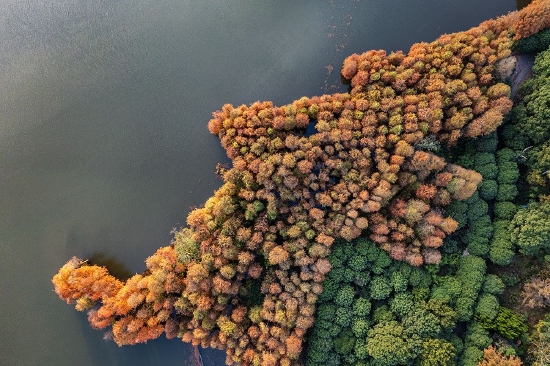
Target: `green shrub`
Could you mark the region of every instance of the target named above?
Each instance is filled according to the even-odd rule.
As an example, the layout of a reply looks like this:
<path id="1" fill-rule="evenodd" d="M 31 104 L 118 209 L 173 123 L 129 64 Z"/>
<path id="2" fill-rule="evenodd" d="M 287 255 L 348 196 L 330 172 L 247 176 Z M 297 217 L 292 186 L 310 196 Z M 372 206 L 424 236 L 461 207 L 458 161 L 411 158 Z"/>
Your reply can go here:
<path id="1" fill-rule="evenodd" d="M 517 285 L 521 280 L 520 276 L 517 273 L 513 272 L 506 272 L 502 274 L 502 279 L 505 285 L 511 287 Z"/>
<path id="2" fill-rule="evenodd" d="M 323 338 L 318 336 L 315 334 L 308 338 L 308 343 L 307 360 L 306 365 L 310 366 L 314 365 L 325 364 L 328 358 L 329 352 L 326 350 L 333 350 L 333 340 L 330 338 Z"/>
<path id="3" fill-rule="evenodd" d="M 479 361 L 483 358 L 483 351 L 477 347 L 469 346 L 470 347 L 465 347 L 461 361 L 460 365 L 467 366 L 477 366 Z"/>
<path id="4" fill-rule="evenodd" d="M 388 267 L 392 262 L 391 258 L 389 256 L 386 252 L 379 249 L 378 257 L 376 259 L 373 263 L 372 268 L 373 273 L 378 274 L 380 274 L 384 272 L 386 267 Z"/>
<path id="5" fill-rule="evenodd" d="M 513 250 L 511 250 L 512 244 L 509 240 L 494 239 L 491 243 L 489 251 L 489 259 L 494 263 L 503 266 L 509 265 L 511 262 L 515 254 Z"/>
<path id="6" fill-rule="evenodd" d="M 354 348 L 356 339 L 351 329 L 347 328 L 347 329 L 342 330 L 334 340 L 334 348 L 336 352 L 342 355 L 346 355 L 350 353 Z"/>
<path id="7" fill-rule="evenodd" d="M 467 329 L 464 338 L 464 351 L 461 360 L 460 365 L 477 366 L 477 364 L 483 357 L 483 350 L 493 342 L 489 335 L 489 332 L 485 329 L 476 321 L 472 321 L 467 324 Z"/>
<path id="8" fill-rule="evenodd" d="M 498 173 L 498 168 L 495 162 L 491 164 L 487 164 L 478 166 L 475 167 L 475 170 L 479 172 L 485 180 L 486 179 L 494 179 L 497 177 Z"/>
<path id="9" fill-rule="evenodd" d="M 457 319 L 457 314 L 455 310 L 451 307 L 449 302 L 443 299 L 431 299 L 425 303 L 421 303 L 421 307 L 432 313 L 438 317 L 441 326 L 446 329 L 450 329 L 455 327 Z"/>
<path id="10" fill-rule="evenodd" d="M 475 160 L 474 166 L 477 171 L 477 167 L 478 167 L 489 164 L 494 165 L 496 165 L 496 161 L 495 156 L 493 153 L 483 152 L 479 152 L 481 153 L 477 153 L 474 157 L 474 162 Z"/>
<path id="11" fill-rule="evenodd" d="M 464 227 L 467 223 L 467 217 L 468 205 L 466 202 L 462 201 L 453 200 L 445 209 L 446 214 L 451 217 L 459 223 L 458 229 Z"/>
<path id="12" fill-rule="evenodd" d="M 480 184 L 478 187 L 479 194 L 482 199 L 486 201 L 488 201 L 492 200 L 496 198 L 498 188 L 496 180 L 484 179 Z"/>
<path id="13" fill-rule="evenodd" d="M 355 293 L 355 289 L 351 286 L 347 285 L 342 287 L 341 287 L 336 296 L 335 301 L 336 305 L 340 307 L 350 307 L 354 299 Z"/>
<path id="14" fill-rule="evenodd" d="M 462 291 L 461 283 L 456 277 L 452 276 L 444 276 L 440 277 L 438 286 L 434 287 L 432 290 L 431 299 L 448 299 L 449 302 L 454 302 L 460 295 Z"/>
<path id="15" fill-rule="evenodd" d="M 362 337 L 364 338 L 358 338 L 355 345 L 354 352 L 357 358 L 361 360 L 366 360 L 369 356 L 369 355 L 367 347 L 367 341 L 366 337 Z M 359 363 L 355 366 L 362 364 L 365 365 L 369 365 L 371 364 L 363 363 Z"/>
<path id="16" fill-rule="evenodd" d="M 489 240 L 485 238 L 474 238 L 469 241 L 467 248 L 468 249 L 468 253 L 474 255 L 478 256 L 483 257 L 489 253 L 490 247 Z"/>
<path id="17" fill-rule="evenodd" d="M 519 170 L 516 161 L 507 161 L 499 164 L 498 167 L 498 171 L 497 180 L 498 184 L 515 184 L 519 177 Z"/>
<path id="18" fill-rule="evenodd" d="M 488 274 L 485 278 L 483 285 L 483 290 L 484 292 L 496 295 L 502 294 L 505 288 L 505 286 L 502 280 L 497 275 L 493 274 Z"/>
<path id="19" fill-rule="evenodd" d="M 178 260 L 183 263 L 186 264 L 190 262 L 199 258 L 200 250 L 200 243 L 199 243 L 192 239 L 192 234 L 190 228 L 184 228 L 174 233 L 174 249 L 178 257 Z"/>
<path id="20" fill-rule="evenodd" d="M 441 247 L 442 255 L 443 253 L 441 264 L 442 265 L 448 264 L 454 266 L 456 263 L 456 255 L 461 252 L 460 246 L 460 242 L 454 238 L 448 237 L 444 239 L 443 246 Z"/>
<path id="21" fill-rule="evenodd" d="M 505 307 L 500 307 L 495 318 L 491 320 L 487 317 L 479 315 L 475 315 L 477 320 L 485 329 L 497 331 L 501 335 L 506 338 L 513 339 L 517 339 L 523 335 L 527 331 L 528 327 L 524 319 L 519 316 L 512 310 Z"/>
<path id="22" fill-rule="evenodd" d="M 509 226 L 511 221 L 497 219 L 493 224 L 494 234 L 493 232 L 493 237 L 490 242 L 489 258 L 493 263 L 504 266 L 510 264 L 512 259 L 515 254 L 513 250 L 514 246 L 511 240 Z"/>
<path id="23" fill-rule="evenodd" d="M 453 333 L 450 334 L 449 339 L 450 342 L 454 347 L 456 351 L 457 356 L 458 355 L 462 353 L 464 349 L 464 343 L 462 339 L 455 334 Z"/>
<path id="24" fill-rule="evenodd" d="M 414 309 L 415 304 L 414 304 L 412 295 L 409 293 L 397 293 L 390 301 L 390 308 L 392 312 L 400 318 L 402 318 Z"/>
<path id="25" fill-rule="evenodd" d="M 469 253 L 478 256 L 485 256 L 488 252 L 490 247 L 489 240 L 493 234 L 493 229 L 490 218 L 487 214 L 484 215 L 472 221 L 471 220 L 470 229 L 464 236 L 465 240 L 468 245 L 467 247 Z M 480 201 L 485 203 L 485 201 L 479 200 Z"/>
<path id="26" fill-rule="evenodd" d="M 351 325 L 353 314 L 350 308 L 338 307 L 335 314 L 334 321 L 341 327 L 347 327 Z"/>
<path id="27" fill-rule="evenodd" d="M 475 200 L 468 202 L 468 207 L 467 216 L 470 223 L 472 222 L 476 222 L 478 219 L 484 215 L 487 215 L 488 209 L 488 204 L 483 199 L 479 198 L 479 195 L 475 195 Z"/>
<path id="28" fill-rule="evenodd" d="M 415 267 L 411 269 L 411 271 L 409 279 L 410 284 L 414 287 L 427 288 L 429 288 L 432 282 L 432 280 L 430 274 L 426 271 L 420 268 L 416 267 Z"/>
<path id="29" fill-rule="evenodd" d="M 540 249 L 550 249 L 550 203 L 540 203 L 537 202 L 529 204 L 526 208 L 519 208 L 510 225 L 510 240 L 518 245 L 522 253 L 530 255 L 537 255 Z"/>
<path id="30" fill-rule="evenodd" d="M 488 239 L 492 237 L 494 229 L 493 229 L 490 217 L 486 213 L 482 216 L 478 217 L 475 221 L 471 222 L 471 232 L 473 232 L 475 237 L 480 238 L 484 238 Z M 487 210 L 486 206 L 484 206 L 486 212 Z M 483 202 L 485 201 L 480 201 Z"/>
<path id="31" fill-rule="evenodd" d="M 370 323 L 367 319 L 357 318 L 359 317 L 352 319 L 352 330 L 354 335 L 358 338 L 364 337 L 367 333 L 370 328 Z"/>
<path id="32" fill-rule="evenodd" d="M 497 150 L 498 140 L 497 134 L 498 133 L 495 132 L 491 133 L 491 134 L 479 137 L 478 138 L 474 140 L 475 147 L 478 152 L 486 152 L 493 153 Z"/>
<path id="33" fill-rule="evenodd" d="M 496 200 L 501 202 L 506 201 L 513 201 L 516 197 L 518 193 L 518 192 L 517 188 L 515 184 L 502 184 L 498 186 Z"/>
<path id="34" fill-rule="evenodd" d="M 383 276 L 374 276 L 370 283 L 370 295 L 372 299 L 378 300 L 382 300 L 388 297 L 392 291 L 392 287 L 387 277 Z"/>
<path id="35" fill-rule="evenodd" d="M 395 316 L 394 315 L 390 310 L 387 304 L 375 308 L 372 315 L 372 319 L 374 323 L 380 323 L 386 321 L 390 321 L 395 320 Z"/>
<path id="36" fill-rule="evenodd" d="M 416 337 L 410 337 L 405 334 L 403 326 L 395 321 L 389 321 L 387 322 L 382 322 L 376 325 L 369 331 L 366 345 L 368 352 L 373 359 L 385 365 L 400 365 L 409 363 L 421 353 L 421 347 L 422 343 L 420 339 Z"/>
<path id="37" fill-rule="evenodd" d="M 330 281 L 334 282 L 337 284 L 342 283 L 340 282 L 345 282 L 345 270 L 344 266 L 340 267 L 333 267 L 333 269 L 329 272 L 327 276 L 327 280 Z"/>
<path id="38" fill-rule="evenodd" d="M 353 270 L 353 271 L 358 272 L 365 270 L 367 267 L 367 263 L 368 263 L 365 257 L 366 256 L 359 255 L 355 255 L 350 258 L 348 262 L 348 267 Z"/>
<path id="39" fill-rule="evenodd" d="M 336 312 L 337 307 L 334 304 L 330 303 L 323 303 L 318 306 L 316 319 L 323 320 L 332 321 Z"/>
<path id="40" fill-rule="evenodd" d="M 483 350 L 492 343 L 492 339 L 490 338 L 489 333 L 478 321 L 473 321 L 468 324 L 467 329 L 465 336 L 465 344 L 469 346 L 473 346 L 479 349 Z"/>
<path id="41" fill-rule="evenodd" d="M 356 280 L 358 273 L 351 268 L 348 267 L 344 269 L 344 278 L 343 276 L 344 281 L 350 283 Z"/>
<path id="42" fill-rule="evenodd" d="M 522 39 L 517 41 L 514 45 L 514 50 L 520 53 L 538 53 L 547 49 L 550 45 L 550 29 L 544 29 L 538 33 L 527 38 Z"/>
<path id="43" fill-rule="evenodd" d="M 330 353 L 328 356 L 328 358 L 326 364 L 328 366 L 339 366 L 342 364 L 340 355 L 336 353 Z"/>
<path id="44" fill-rule="evenodd" d="M 496 202 L 494 208 L 494 213 L 497 219 L 507 220 L 511 220 L 514 216 L 517 211 L 517 209 L 516 205 L 511 202 L 507 201 L 503 201 L 505 202 Z"/>
<path id="45" fill-rule="evenodd" d="M 468 255 L 460 259 L 456 275 L 457 279 L 461 282 L 462 291 L 460 296 L 456 302 L 456 310 L 459 321 L 467 321 L 472 317 L 474 309 L 473 308 L 484 279 L 486 268 L 485 261 L 481 258 L 474 255 Z"/>
<path id="46" fill-rule="evenodd" d="M 366 298 L 361 297 L 356 299 L 353 304 L 353 312 L 355 316 L 361 317 L 365 317 L 369 315 L 371 310 L 371 302 Z"/>
<path id="47" fill-rule="evenodd" d="M 494 319 L 497 315 L 499 308 L 499 303 L 497 298 L 493 294 L 483 293 L 479 298 L 475 313 L 481 317 L 490 319 Z"/>
<path id="48" fill-rule="evenodd" d="M 519 126 L 517 126 L 514 124 L 508 123 L 503 126 L 500 135 L 502 138 L 504 145 L 509 148 L 517 151 L 521 151 L 532 144 L 527 136 L 523 134 Z"/>
<path id="49" fill-rule="evenodd" d="M 348 354 L 341 356 L 342 360 L 342 364 L 356 365 L 356 363 L 358 360 L 355 354 L 353 353 L 348 353 Z"/>
<path id="50" fill-rule="evenodd" d="M 499 166 L 505 162 L 515 161 L 516 159 L 517 154 L 516 153 L 513 149 L 509 148 L 504 148 L 497 151 L 496 156 L 497 163 Z"/>
<path id="51" fill-rule="evenodd" d="M 473 169 L 475 165 L 474 154 L 469 154 L 465 151 L 464 153 L 457 157 L 456 163 L 461 166 L 468 169 Z"/>
<path id="52" fill-rule="evenodd" d="M 339 282 L 335 281 L 335 280 L 329 277 L 323 282 L 323 291 L 319 296 L 319 301 L 326 301 L 333 298 L 337 295 L 336 294 L 339 288 Z"/>
<path id="53" fill-rule="evenodd" d="M 407 290 L 408 285 L 408 281 L 407 276 L 400 271 L 395 271 L 391 273 L 390 277 L 390 281 L 394 291 L 398 292 L 402 292 Z"/>
<path id="54" fill-rule="evenodd" d="M 548 45 L 545 50 L 537 54 L 533 68 L 533 79 L 540 79 L 543 81 L 548 81 L 547 78 L 550 77 L 550 48 Z M 544 37 L 547 41 L 550 36 L 547 32 Z M 539 92 L 544 92 L 544 90 L 542 91 Z"/>
<path id="55" fill-rule="evenodd" d="M 528 165 L 531 170 L 539 170 L 541 173 L 549 168 L 550 168 L 550 139 L 542 144 L 534 147 L 524 154 L 527 155 L 527 161 Z"/>
<path id="56" fill-rule="evenodd" d="M 421 307 L 416 307 L 403 318 L 402 324 L 407 335 L 412 338 L 418 337 L 425 338 L 432 338 L 437 336 L 441 331 L 440 319 L 437 316 Z"/>

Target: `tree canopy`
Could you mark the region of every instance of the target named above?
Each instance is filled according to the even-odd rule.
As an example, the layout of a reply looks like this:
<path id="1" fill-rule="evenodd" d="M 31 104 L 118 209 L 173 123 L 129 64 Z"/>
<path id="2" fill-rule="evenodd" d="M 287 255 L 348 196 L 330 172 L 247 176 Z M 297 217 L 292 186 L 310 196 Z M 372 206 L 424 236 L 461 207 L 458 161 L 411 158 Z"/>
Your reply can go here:
<path id="1" fill-rule="evenodd" d="M 115 342 L 119 345 L 141 343 L 164 334 L 193 344 L 226 349 L 228 364 L 257 365 L 298 365 L 308 330 L 315 324 L 308 342 L 308 363 L 396 365 L 414 362 L 424 365 L 449 364 L 457 360 L 467 365 L 479 361 L 490 342 L 486 324 L 473 319 L 475 313 L 488 322 L 498 318 L 498 283 L 485 281 L 487 255 L 496 263 L 507 263 L 513 240 L 526 252 L 548 247 L 543 229 L 545 205 L 534 205 L 514 213 L 506 235 L 493 229 L 486 199 L 498 200 L 499 217 L 508 224 L 512 210 L 504 204 L 519 195 L 515 183 L 519 175 L 511 149 L 495 151 L 497 144 L 490 138 L 511 108 L 510 87 L 496 78 L 495 64 L 511 55 L 513 43 L 550 27 L 550 3 L 545 0 L 535 0 L 528 8 L 481 24 L 467 31 L 442 36 L 433 42 L 414 44 L 408 53 L 377 51 L 351 55 L 344 62 L 341 73 L 350 82 L 351 92 L 302 98 L 280 108 L 271 102 L 256 102 L 249 106 L 224 105 L 207 124 L 210 132 L 218 136 L 233 165 L 220 170 L 224 183 L 204 205 L 188 214 L 186 227 L 176 232 L 173 243 L 146 259 L 147 271 L 122 282 L 109 274 L 107 269 L 73 258 L 53 278 L 56 294 L 82 311 L 86 309 L 93 328 L 110 328 Z M 435 153 L 439 146 L 454 147 L 459 138 L 480 138 L 479 155 L 464 159 L 465 167 Z M 460 226 L 470 229 L 464 255 L 452 235 Z M 458 320 L 467 323 L 464 343 L 450 332 Z M 542 104 L 534 97 L 528 100 L 523 113 L 529 130 L 530 102 L 538 109 Z M 485 185 L 482 193 L 475 192 L 484 177 L 495 183 Z"/>

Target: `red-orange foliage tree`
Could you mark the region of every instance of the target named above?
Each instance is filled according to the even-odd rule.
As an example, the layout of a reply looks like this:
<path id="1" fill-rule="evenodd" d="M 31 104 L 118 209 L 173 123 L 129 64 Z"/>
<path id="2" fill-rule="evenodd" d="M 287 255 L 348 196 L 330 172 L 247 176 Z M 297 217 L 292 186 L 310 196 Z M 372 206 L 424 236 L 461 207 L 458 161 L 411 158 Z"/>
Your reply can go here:
<path id="1" fill-rule="evenodd" d="M 88 309 L 93 327 L 103 328 L 112 325 L 113 338 L 119 345 L 144 342 L 165 332 L 170 336 L 177 334 L 187 342 L 226 349 L 228 363 L 248 365 L 296 365 L 301 349 L 301 340 L 313 323 L 315 304 L 330 264 L 326 259 L 336 238 L 350 240 L 367 234 L 396 260 L 403 260 L 415 266 L 439 262 L 441 256 L 438 250 L 446 236 L 457 229 L 457 221 L 443 215 L 445 204 L 471 197 L 482 177 L 477 173 L 449 163 L 421 146 L 432 140 L 452 145 L 462 136 L 473 137 L 494 132 L 510 108 L 509 87 L 493 79 L 495 63 L 511 54 L 512 38 L 522 38 L 548 26 L 549 1 L 536 0 L 521 12 L 486 22 L 468 31 L 443 36 L 433 42 L 413 45 L 408 53 L 375 51 L 352 55 L 345 60 L 341 74 L 351 82 L 351 93 L 302 98 L 288 105 L 277 107 L 270 102 L 257 102 L 249 106 L 234 107 L 228 104 L 214 114 L 208 125 L 209 131 L 218 136 L 233 164 L 231 169 L 221 170 L 224 183 L 204 205 L 189 214 L 186 228 L 177 233 L 172 246 L 161 249 L 147 260 L 148 271 L 123 283 L 110 276 L 104 268 L 89 265 L 74 259 L 68 262 L 53 279 L 57 294 L 69 302 L 76 302 L 79 310 Z M 309 123 L 313 123 L 317 132 L 309 135 L 304 134 Z M 255 298 L 252 288 L 260 288 L 262 299 Z"/>

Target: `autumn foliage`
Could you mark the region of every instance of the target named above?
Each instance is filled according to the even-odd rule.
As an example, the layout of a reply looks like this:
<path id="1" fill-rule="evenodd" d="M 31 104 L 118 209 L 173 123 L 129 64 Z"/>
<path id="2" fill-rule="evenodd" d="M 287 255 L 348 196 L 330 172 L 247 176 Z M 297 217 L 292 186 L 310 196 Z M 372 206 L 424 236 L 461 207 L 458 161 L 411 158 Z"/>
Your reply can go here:
<path id="1" fill-rule="evenodd" d="M 524 365 L 519 358 L 513 355 L 508 357 L 497 351 L 493 346 L 489 346 L 488 348 L 484 350 L 484 357 L 482 361 L 478 363 L 478 366 L 519 366 Z"/>
<path id="2" fill-rule="evenodd" d="M 525 284 L 522 292 L 523 304 L 530 308 L 538 308 L 545 307 L 550 305 L 550 279 L 543 280 L 539 278 L 534 278 Z"/>
<path id="3" fill-rule="evenodd" d="M 165 247 L 159 249 L 154 256 L 147 258 L 148 274 L 144 275 L 137 274 L 127 280 L 123 283 L 107 273 L 106 268 L 89 264 L 74 257 L 64 265 L 53 278 L 56 293 L 69 303 L 76 303 L 77 311 L 88 311 L 88 319 L 93 328 L 100 329 L 112 326 L 110 335 L 118 345 L 142 343 L 166 333 L 167 337 L 173 337 L 178 334 L 180 325 L 172 316 L 175 301 L 181 294 L 183 290 L 183 282 L 180 275 L 185 266 L 178 262 L 172 247 Z"/>
<path id="4" fill-rule="evenodd" d="M 221 170 L 224 183 L 204 205 L 189 214 L 186 228 L 177 233 L 171 246 L 162 248 L 146 261 L 148 271 L 122 282 L 109 275 L 105 269 L 72 258 L 53 279 L 56 291 L 61 298 L 88 312 L 90 322 L 94 328 L 112 327 L 113 338 L 119 345 L 145 342 L 164 333 L 194 344 L 226 349 L 228 364 L 259 365 L 295 365 L 301 353 L 303 337 L 314 321 L 315 304 L 331 264 L 326 260 L 336 239 L 350 241 L 362 235 L 367 236 L 394 259 L 406 261 L 414 266 L 440 262 L 439 250 L 445 237 L 457 229 L 458 223 L 446 214 L 444 207 L 454 200 L 465 200 L 474 193 L 482 177 L 479 173 L 448 163 L 431 151 L 420 148 L 422 142 L 430 138 L 449 145 L 455 144 L 460 137 L 476 137 L 494 132 L 511 107 L 510 88 L 493 78 L 496 62 L 511 55 L 512 38 L 528 36 L 548 23 L 547 16 L 541 25 L 537 17 L 550 9 L 548 1 L 536 1 L 523 11 L 484 23 L 468 31 L 443 36 L 433 42 L 413 45 L 408 54 L 373 51 L 347 57 L 341 74 L 351 82 L 352 92 L 300 99 L 280 108 L 267 101 L 236 107 L 227 104 L 214 114 L 208 125 L 210 132 L 218 136 L 233 164 L 230 169 Z M 305 134 L 311 124 L 315 133 Z"/>

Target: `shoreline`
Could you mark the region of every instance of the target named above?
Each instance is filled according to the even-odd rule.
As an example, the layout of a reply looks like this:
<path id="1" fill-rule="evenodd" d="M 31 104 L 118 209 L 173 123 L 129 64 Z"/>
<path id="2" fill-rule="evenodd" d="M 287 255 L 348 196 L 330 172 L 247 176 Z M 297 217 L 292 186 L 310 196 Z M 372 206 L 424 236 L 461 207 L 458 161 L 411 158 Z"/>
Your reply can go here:
<path id="1" fill-rule="evenodd" d="M 204 366 L 202 359 L 202 357 L 198 346 L 193 345 L 193 354 L 194 358 L 193 361 L 194 366 Z"/>
<path id="2" fill-rule="evenodd" d="M 516 60 L 516 64 L 514 70 L 512 74 L 509 78 L 511 86 L 511 94 L 510 98 L 513 100 L 520 88 L 523 83 L 532 76 L 532 70 L 534 63 L 535 55 L 529 54 L 518 54 L 513 56 Z"/>

